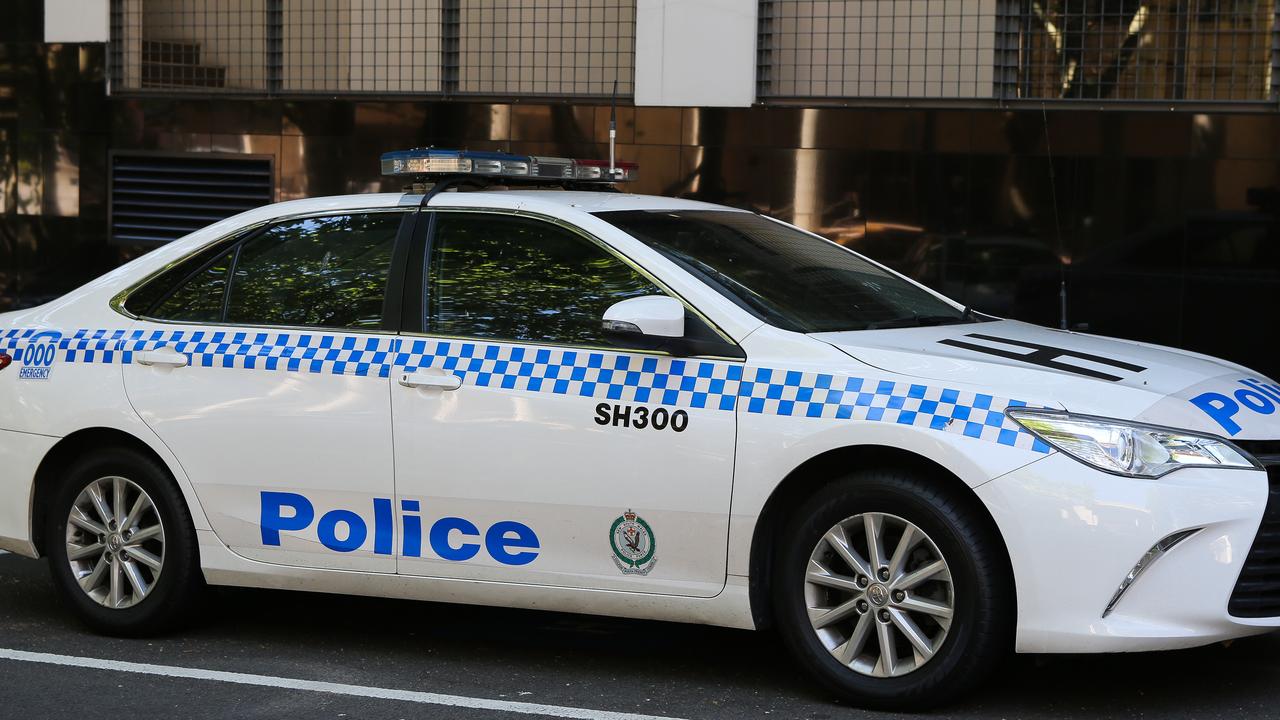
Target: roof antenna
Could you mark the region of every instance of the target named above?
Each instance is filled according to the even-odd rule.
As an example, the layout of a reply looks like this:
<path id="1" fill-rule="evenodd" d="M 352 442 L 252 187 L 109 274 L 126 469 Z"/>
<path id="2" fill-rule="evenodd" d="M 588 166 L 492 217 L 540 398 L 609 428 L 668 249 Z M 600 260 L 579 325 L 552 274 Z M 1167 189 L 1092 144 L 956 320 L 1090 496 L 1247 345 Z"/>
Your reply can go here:
<path id="1" fill-rule="evenodd" d="M 615 165 L 616 116 L 617 84 L 616 76 L 613 83 L 609 129 L 609 177 L 611 181 L 617 178 L 617 173 Z"/>
<path id="2" fill-rule="evenodd" d="M 1042 115 L 1044 126 L 1047 156 L 1049 163 L 1049 174 L 1056 240 L 1060 274 L 1060 330 L 1068 330 L 1068 301 L 1066 260 L 1066 250 L 1064 246 L 1059 216 L 1054 163 L 1045 105 L 1042 101 Z"/>

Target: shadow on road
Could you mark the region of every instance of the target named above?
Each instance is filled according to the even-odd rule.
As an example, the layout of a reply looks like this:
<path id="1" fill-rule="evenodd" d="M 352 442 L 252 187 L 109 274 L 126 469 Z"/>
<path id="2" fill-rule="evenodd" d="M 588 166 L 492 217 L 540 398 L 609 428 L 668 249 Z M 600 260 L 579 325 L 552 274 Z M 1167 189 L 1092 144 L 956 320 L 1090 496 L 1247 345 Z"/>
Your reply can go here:
<path id="1" fill-rule="evenodd" d="M 130 659 L 143 644 L 151 662 L 587 707 L 653 712 L 693 718 L 762 716 L 779 717 L 844 718 L 864 715 L 832 702 L 791 665 L 774 635 L 696 626 L 538 612 L 258 590 L 219 589 L 212 594 L 203 618 L 181 633 L 151 640 L 98 639 L 80 628 L 54 597 L 43 564 L 0 555 L 0 647 Z M 963 718 L 1108 717 L 1275 717 L 1280 695 L 1280 637 L 1271 636 L 1194 650 L 1136 655 L 1013 657 L 980 692 L 934 716 Z"/>

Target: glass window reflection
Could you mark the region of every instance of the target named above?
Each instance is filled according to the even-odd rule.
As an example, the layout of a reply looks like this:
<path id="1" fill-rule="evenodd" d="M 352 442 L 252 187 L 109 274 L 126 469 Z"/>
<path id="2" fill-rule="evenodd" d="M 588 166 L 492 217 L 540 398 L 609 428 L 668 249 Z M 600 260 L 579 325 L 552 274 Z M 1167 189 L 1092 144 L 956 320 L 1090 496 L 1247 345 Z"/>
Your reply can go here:
<path id="1" fill-rule="evenodd" d="M 601 331 L 601 319 L 607 307 L 626 298 L 663 294 L 660 289 L 620 259 L 589 240 L 550 223 L 518 217 L 464 213 L 440 213 L 432 245 L 427 291 L 427 326 L 434 334 L 578 345 L 602 346 L 608 344 Z"/>
<path id="2" fill-rule="evenodd" d="M 227 253 L 206 267 L 197 272 L 184 284 L 176 289 L 166 298 L 160 301 L 152 313 L 156 317 L 171 320 L 190 322 L 217 322 L 221 319 L 225 294 L 227 275 L 234 255 L 234 251 Z"/>
<path id="3" fill-rule="evenodd" d="M 372 329 L 380 326 L 385 289 L 395 240 L 401 220 L 401 213 L 374 213 L 359 215 L 308 218 L 273 226 L 243 245 L 236 260 L 226 310 L 226 323 L 238 324 L 301 326 Z"/>

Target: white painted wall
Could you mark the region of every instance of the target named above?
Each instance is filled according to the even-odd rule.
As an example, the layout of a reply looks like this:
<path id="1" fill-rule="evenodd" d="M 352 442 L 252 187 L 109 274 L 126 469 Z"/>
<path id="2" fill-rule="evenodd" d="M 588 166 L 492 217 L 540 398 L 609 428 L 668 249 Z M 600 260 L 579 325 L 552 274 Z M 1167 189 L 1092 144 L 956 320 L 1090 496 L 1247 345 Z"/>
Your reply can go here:
<path id="1" fill-rule="evenodd" d="M 637 0 L 635 90 L 635 104 L 639 106 L 674 106 L 733 107 L 751 105 L 755 98 L 757 0 Z"/>
<path id="2" fill-rule="evenodd" d="M 50 43 L 105 42 L 109 39 L 109 0 L 45 0 L 44 7 L 45 30 L 44 41 Z"/>

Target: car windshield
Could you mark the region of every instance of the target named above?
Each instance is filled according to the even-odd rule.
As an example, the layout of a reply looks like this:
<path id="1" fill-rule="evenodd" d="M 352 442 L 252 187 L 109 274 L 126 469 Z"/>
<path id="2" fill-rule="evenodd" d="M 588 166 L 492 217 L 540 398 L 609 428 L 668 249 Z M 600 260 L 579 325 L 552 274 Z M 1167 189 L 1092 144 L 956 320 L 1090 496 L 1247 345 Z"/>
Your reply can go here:
<path id="1" fill-rule="evenodd" d="M 905 327 L 972 322 L 977 318 L 900 277 L 835 244 L 752 213 L 733 211 L 623 211 L 601 212 L 597 216 L 624 231 L 697 276 L 731 300 L 764 321 L 784 329 L 808 333 Z"/>

